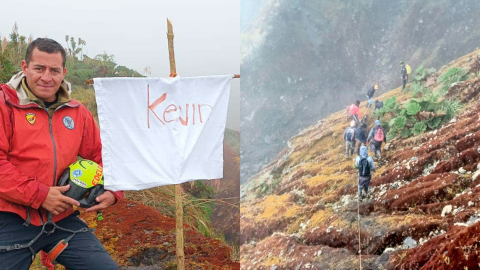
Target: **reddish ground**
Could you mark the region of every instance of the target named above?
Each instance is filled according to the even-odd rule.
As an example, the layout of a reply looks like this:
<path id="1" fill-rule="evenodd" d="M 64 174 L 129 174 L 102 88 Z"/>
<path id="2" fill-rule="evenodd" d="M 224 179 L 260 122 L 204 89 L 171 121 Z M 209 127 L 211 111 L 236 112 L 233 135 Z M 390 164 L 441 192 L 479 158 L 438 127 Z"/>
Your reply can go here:
<path id="1" fill-rule="evenodd" d="M 175 269 L 175 220 L 169 217 L 160 214 L 151 208 L 129 200 L 124 200 L 104 214 L 104 220 L 99 222 L 95 233 L 120 266 L 160 265 L 168 269 Z M 239 269 L 239 263 L 231 260 L 231 249 L 220 241 L 205 237 L 185 224 L 184 228 L 185 256 L 185 269 Z M 94 217 L 90 216 L 89 223 L 94 223 Z"/>

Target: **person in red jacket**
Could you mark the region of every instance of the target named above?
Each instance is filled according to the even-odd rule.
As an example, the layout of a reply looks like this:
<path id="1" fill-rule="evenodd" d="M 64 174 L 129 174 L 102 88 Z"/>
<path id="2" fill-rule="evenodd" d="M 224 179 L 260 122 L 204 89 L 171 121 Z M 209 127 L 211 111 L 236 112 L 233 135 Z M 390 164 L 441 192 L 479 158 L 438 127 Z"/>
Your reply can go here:
<path id="1" fill-rule="evenodd" d="M 16 75 L 6 84 L 0 85 L 0 260 L 3 269 L 28 269 L 36 253 L 40 251 L 50 252 L 63 239 L 69 239 L 67 246 L 55 260 L 69 269 L 118 269 L 117 265 L 93 233 L 87 230 L 87 225 L 78 218 L 78 211 L 74 211 L 73 206 L 79 206 L 79 202 L 62 194 L 70 188 L 70 185 L 60 187 L 56 185 L 61 173 L 80 156 L 101 164 L 101 144 L 99 132 L 92 115 L 85 106 L 70 97 L 70 84 L 64 80 L 67 70 L 65 66 L 66 56 L 64 48 L 56 41 L 46 38 L 39 38 L 29 44 L 25 58 L 22 62 L 22 71 Z M 101 211 L 111 206 L 123 197 L 123 192 L 106 191 L 95 199 L 98 204 L 85 211 Z M 47 233 L 42 228 L 45 223 L 50 226 Z"/>
<path id="2" fill-rule="evenodd" d="M 358 100 L 355 101 L 357 102 L 353 104 L 348 107 L 347 110 L 348 110 L 350 114 L 349 118 L 351 117 L 355 122 L 355 128 L 357 128 L 359 123 L 360 117 L 360 113 L 359 109 L 360 101 Z"/>

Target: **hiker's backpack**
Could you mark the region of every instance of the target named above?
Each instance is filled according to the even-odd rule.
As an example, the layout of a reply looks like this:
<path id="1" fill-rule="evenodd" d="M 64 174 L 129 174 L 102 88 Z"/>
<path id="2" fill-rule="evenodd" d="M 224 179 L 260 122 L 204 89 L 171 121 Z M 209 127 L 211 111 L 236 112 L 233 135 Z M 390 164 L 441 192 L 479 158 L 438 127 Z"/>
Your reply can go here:
<path id="1" fill-rule="evenodd" d="M 355 133 L 354 129 L 350 127 L 347 132 L 346 136 L 346 140 L 351 142 L 352 140 L 353 142 L 354 133 Z"/>
<path id="2" fill-rule="evenodd" d="M 362 126 L 358 129 L 357 128 L 356 137 L 357 139 L 361 141 L 365 141 L 366 137 L 365 139 L 365 128 L 366 127 Z"/>
<path id="3" fill-rule="evenodd" d="M 384 133 L 382 128 L 378 128 L 374 136 L 374 140 L 378 142 L 382 142 L 384 139 Z"/>
<path id="4" fill-rule="evenodd" d="M 411 74 L 411 67 L 407 64 L 405 65 L 406 71 L 408 75 Z"/>
<path id="5" fill-rule="evenodd" d="M 362 176 L 370 176 L 370 165 L 366 157 L 363 158 L 362 157 L 359 163 L 359 175 Z"/>

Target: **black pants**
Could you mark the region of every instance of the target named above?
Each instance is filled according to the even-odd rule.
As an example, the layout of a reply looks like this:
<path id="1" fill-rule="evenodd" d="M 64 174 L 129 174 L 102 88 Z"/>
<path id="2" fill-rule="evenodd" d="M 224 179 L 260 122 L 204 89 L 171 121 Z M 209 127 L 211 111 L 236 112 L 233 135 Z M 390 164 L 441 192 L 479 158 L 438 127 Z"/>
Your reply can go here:
<path id="1" fill-rule="evenodd" d="M 407 79 L 402 79 L 403 86 L 402 87 L 402 92 L 404 90 L 407 83 Z"/>
<path id="2" fill-rule="evenodd" d="M 77 233 L 68 243 L 68 247 L 57 257 L 56 261 L 70 270 L 78 269 L 93 270 L 105 270 L 118 269 L 117 265 L 112 259 L 101 243 L 95 235 L 89 231 Z M 23 225 L 24 221 L 21 217 L 16 214 L 7 212 L 0 212 L 0 246 L 5 246 L 17 244 L 26 244 L 36 236 L 41 231 L 42 227 L 30 225 L 27 227 Z M 27 248 L 9 251 L 0 251 L 0 268 L 7 270 L 28 270 L 32 262 L 32 252 Z M 36 253 L 42 250 L 48 253 L 59 241 L 70 236 L 71 233 L 56 229 L 55 232 L 49 235 L 43 234 L 32 246 Z M 78 230 L 82 228 L 87 228 L 87 225 L 75 215 L 71 215 L 56 223 L 58 226 L 72 230 Z"/>

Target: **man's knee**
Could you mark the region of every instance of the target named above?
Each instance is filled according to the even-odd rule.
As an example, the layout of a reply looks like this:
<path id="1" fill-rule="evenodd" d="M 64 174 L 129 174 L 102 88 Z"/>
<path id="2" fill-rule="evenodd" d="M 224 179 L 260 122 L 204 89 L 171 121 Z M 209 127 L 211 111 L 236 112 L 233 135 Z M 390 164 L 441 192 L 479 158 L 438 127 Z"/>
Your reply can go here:
<path id="1" fill-rule="evenodd" d="M 57 258 L 57 262 L 63 265 L 68 269 L 99 269 L 103 270 L 118 269 L 118 265 L 113 260 L 103 246 L 99 239 L 92 233 L 90 231 L 86 232 L 79 232 L 69 241 L 68 246 Z M 76 216 L 71 216 L 62 221 L 60 225 L 72 230 L 79 230 L 87 227 L 87 225 Z M 50 244 L 49 249 L 54 248 Z M 61 238 L 69 237 L 66 235 Z M 50 250 L 44 250 L 48 252 Z"/>
<path id="2" fill-rule="evenodd" d="M 115 270 L 119 270 L 118 266 L 105 249 L 98 239 L 92 233 L 80 233 L 71 240 L 80 235 L 85 236 L 89 235 L 95 239 L 89 241 L 85 241 L 85 237 L 79 241 L 75 241 L 69 245 L 65 251 L 61 253 L 57 259 L 57 262 L 69 269 L 84 269 Z"/>

